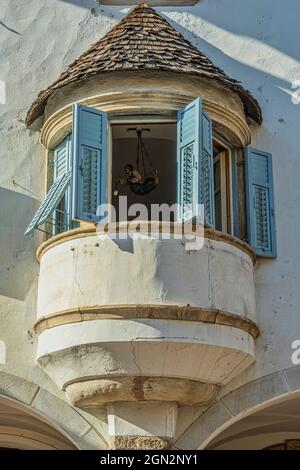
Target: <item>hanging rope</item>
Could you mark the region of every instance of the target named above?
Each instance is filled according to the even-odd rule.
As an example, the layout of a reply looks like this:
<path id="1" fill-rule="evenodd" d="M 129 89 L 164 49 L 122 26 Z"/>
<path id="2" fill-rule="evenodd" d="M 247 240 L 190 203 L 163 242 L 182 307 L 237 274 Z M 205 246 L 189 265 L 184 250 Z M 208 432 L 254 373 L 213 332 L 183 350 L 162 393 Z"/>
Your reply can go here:
<path id="1" fill-rule="evenodd" d="M 152 162 L 147 149 L 144 142 L 143 137 L 143 132 L 145 131 L 150 132 L 150 129 L 146 128 L 129 128 L 126 130 L 131 131 L 135 131 L 137 135 L 137 154 L 136 165 L 137 171 L 141 172 L 140 171 L 141 166 L 142 164 L 143 179 L 147 178 L 148 176 L 147 166 L 146 161 L 148 165 L 151 169 L 151 176 L 157 175 L 156 174 L 156 170 Z"/>
<path id="2" fill-rule="evenodd" d="M 153 164 L 151 160 L 147 149 L 143 140 L 142 134 L 144 130 L 150 132 L 150 129 L 128 128 L 127 131 L 135 131 L 137 135 L 137 147 L 136 170 L 134 170 L 133 166 L 129 164 L 125 166 L 125 172 L 129 175 L 126 181 L 130 186 L 131 191 L 137 195 L 143 196 L 151 192 L 156 188 L 159 183 L 158 177 L 158 173 Z M 114 195 L 118 195 L 118 184 L 125 184 L 122 180 L 118 180 L 114 191 Z M 152 170 L 148 173 L 147 169 L 147 165 Z M 142 166 L 142 173 L 141 175 L 140 168 Z"/>
<path id="3" fill-rule="evenodd" d="M 145 156 L 148 162 L 148 163 L 151 168 L 153 177 L 156 173 L 156 170 L 149 156 L 149 154 L 146 147 L 142 137 L 142 131 L 144 130 L 137 130 L 138 142 L 138 152 L 137 156 L 138 162 L 137 168 L 139 172 L 139 156 L 141 155 L 143 165 L 144 173 L 144 178 L 148 178 L 147 168 L 146 170 Z"/>
<path id="4" fill-rule="evenodd" d="M 137 142 L 137 157 L 136 166 L 138 173 L 140 170 L 139 164 L 140 160 L 140 139 L 138 134 L 138 130 L 137 132 L 138 137 Z M 132 129 L 128 129 L 128 131 L 130 130 Z"/>

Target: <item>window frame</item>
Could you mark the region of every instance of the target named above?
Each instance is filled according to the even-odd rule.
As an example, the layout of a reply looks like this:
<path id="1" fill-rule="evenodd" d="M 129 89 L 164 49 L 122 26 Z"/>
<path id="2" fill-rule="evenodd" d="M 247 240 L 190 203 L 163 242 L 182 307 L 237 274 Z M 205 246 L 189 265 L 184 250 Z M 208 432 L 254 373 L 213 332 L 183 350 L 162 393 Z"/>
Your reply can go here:
<path id="1" fill-rule="evenodd" d="M 224 153 L 224 155 L 221 159 L 221 169 L 220 173 L 221 179 L 221 192 L 222 213 L 222 226 L 221 231 L 230 235 L 233 235 L 235 231 L 234 228 L 234 202 L 233 173 L 234 161 L 234 157 L 236 150 L 235 146 L 231 144 L 216 132 L 213 132 L 213 145 L 220 149 L 219 158 L 221 153 Z M 225 189 L 225 202 L 222 196 Z M 225 205 L 225 216 L 223 215 L 224 207 Z M 223 228 L 226 223 L 226 229 Z M 224 222 L 224 218 L 226 218 L 226 222 Z"/>

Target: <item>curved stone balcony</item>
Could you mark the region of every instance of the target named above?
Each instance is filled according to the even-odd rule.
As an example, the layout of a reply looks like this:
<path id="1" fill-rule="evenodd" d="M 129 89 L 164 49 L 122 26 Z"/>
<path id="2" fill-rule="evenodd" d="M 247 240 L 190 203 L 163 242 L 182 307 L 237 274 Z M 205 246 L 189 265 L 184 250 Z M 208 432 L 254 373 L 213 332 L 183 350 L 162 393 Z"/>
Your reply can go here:
<path id="1" fill-rule="evenodd" d="M 187 251 L 182 240 L 138 237 L 126 240 L 114 240 L 107 236 L 99 236 L 94 227 L 82 227 L 54 237 L 40 247 L 38 253 L 40 269 L 36 331 L 39 336 L 38 362 L 61 389 L 65 390 L 71 403 L 83 408 L 124 401 L 166 401 L 184 404 L 201 404 L 211 400 L 220 386 L 224 385 L 254 362 L 254 340 L 259 333 L 255 321 L 255 299 L 253 269 L 255 258 L 247 244 L 233 237 L 211 230 L 205 230 L 204 247 L 198 251 Z"/>

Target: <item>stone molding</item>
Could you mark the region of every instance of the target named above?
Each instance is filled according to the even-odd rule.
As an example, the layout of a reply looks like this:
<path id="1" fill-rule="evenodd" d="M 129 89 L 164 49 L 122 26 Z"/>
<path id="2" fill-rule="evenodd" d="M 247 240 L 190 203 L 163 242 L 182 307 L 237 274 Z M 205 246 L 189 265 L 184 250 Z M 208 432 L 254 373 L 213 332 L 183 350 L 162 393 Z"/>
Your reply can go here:
<path id="1" fill-rule="evenodd" d="M 100 227 L 99 228 L 92 224 L 90 225 L 84 225 L 78 228 L 67 231 L 52 237 L 48 240 L 40 245 L 36 253 L 36 257 L 39 263 L 44 254 L 53 247 L 62 243 L 76 239 L 90 236 L 94 236 L 97 234 L 104 235 L 109 233 L 106 226 Z M 245 242 L 236 237 L 207 227 L 204 231 L 205 238 L 226 243 L 239 249 L 248 255 L 255 265 L 256 260 L 256 256 L 251 247 Z M 164 233 L 167 229 L 172 233 L 180 231 L 182 230 L 182 223 L 165 223 L 151 221 L 151 230 L 154 230 L 158 233 Z M 140 228 L 139 233 L 149 233 L 149 221 L 139 221 Z M 115 225 L 116 229 L 122 231 L 126 230 L 130 222 L 121 222 L 116 224 Z"/>
<path id="2" fill-rule="evenodd" d="M 95 440 L 95 430 L 89 421 L 78 410 L 74 410 L 66 401 L 54 395 L 32 381 L 28 381 L 19 376 L 0 371 L 0 399 L 3 398 L 9 400 L 17 406 L 25 406 L 29 413 L 36 415 L 37 419 L 45 420 L 60 433 L 78 449 L 94 449 L 103 450 L 107 448 L 107 443 L 101 435 L 97 434 L 97 444 Z"/>
<path id="3" fill-rule="evenodd" d="M 68 384 L 65 389 L 68 400 L 71 405 L 84 409 L 93 408 L 116 402 L 152 401 L 167 402 L 175 402 L 184 406 L 197 406 L 206 404 L 216 397 L 217 392 L 219 388 L 217 385 L 183 379 L 162 377 L 126 376 L 116 376 L 80 381 Z"/>
<path id="4" fill-rule="evenodd" d="M 274 404 L 279 401 L 298 395 L 300 391 L 300 367 L 296 366 L 291 368 L 280 370 L 272 374 L 262 376 L 254 380 L 251 380 L 240 387 L 222 396 L 204 410 L 201 414 L 176 440 L 176 448 L 181 449 L 194 449 L 203 450 L 210 446 L 211 441 L 233 424 L 257 411 L 262 410 L 268 405 Z"/>
<path id="5" fill-rule="evenodd" d="M 119 321 L 123 319 L 147 319 L 145 318 L 185 321 L 197 321 L 206 323 L 217 324 L 240 329 L 248 333 L 255 339 L 259 336 L 259 330 L 256 324 L 252 320 L 238 315 L 223 311 L 196 307 L 171 305 L 112 305 L 108 306 L 103 306 L 81 307 L 77 309 L 70 309 L 40 318 L 35 325 L 35 331 L 38 335 L 48 329 L 67 324 L 95 320 L 113 319 Z"/>
<path id="6" fill-rule="evenodd" d="M 195 98 L 189 94 L 183 94 L 176 92 L 162 92 L 149 90 L 145 92 L 140 91 L 128 92 L 130 91 L 106 93 L 101 95 L 79 100 L 78 103 L 103 110 L 112 115 L 115 114 L 132 115 L 141 114 L 152 114 L 173 115 L 175 119 L 177 111 Z M 251 140 L 251 136 L 248 124 L 245 120 L 236 113 L 218 102 L 203 98 L 203 104 L 205 109 L 213 121 L 213 125 L 216 129 L 223 130 L 228 136 L 233 143 L 243 147 L 249 144 Z M 67 133 L 66 129 L 71 129 L 72 121 L 72 105 L 70 104 L 57 111 L 47 119 L 42 129 L 41 136 L 41 142 L 47 148 L 51 147 L 56 144 L 58 140 L 55 136 L 59 136 L 63 133 Z"/>

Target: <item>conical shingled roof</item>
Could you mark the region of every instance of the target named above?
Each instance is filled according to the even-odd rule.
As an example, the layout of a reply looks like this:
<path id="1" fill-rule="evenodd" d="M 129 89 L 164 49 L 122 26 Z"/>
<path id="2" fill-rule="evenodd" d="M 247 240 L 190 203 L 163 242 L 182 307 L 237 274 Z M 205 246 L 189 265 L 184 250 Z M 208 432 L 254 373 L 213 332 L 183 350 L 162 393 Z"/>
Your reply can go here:
<path id="1" fill-rule="evenodd" d="M 239 95 L 244 105 L 246 115 L 260 124 L 262 120 L 260 106 L 252 95 L 237 81 L 229 77 L 177 31 L 161 16 L 153 9 L 146 4 L 142 4 L 137 7 L 98 42 L 71 64 L 50 87 L 40 93 L 28 111 L 25 124 L 30 125 L 42 114 L 49 98 L 55 91 L 75 82 L 81 81 L 100 73 L 116 71 L 167 71 L 192 74 L 216 80 L 226 86 Z"/>

